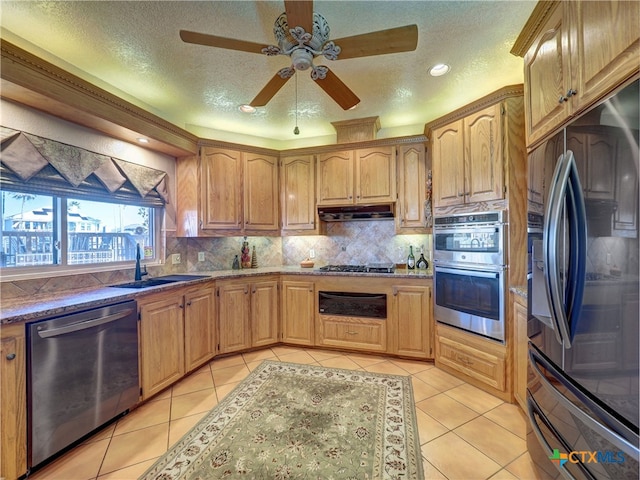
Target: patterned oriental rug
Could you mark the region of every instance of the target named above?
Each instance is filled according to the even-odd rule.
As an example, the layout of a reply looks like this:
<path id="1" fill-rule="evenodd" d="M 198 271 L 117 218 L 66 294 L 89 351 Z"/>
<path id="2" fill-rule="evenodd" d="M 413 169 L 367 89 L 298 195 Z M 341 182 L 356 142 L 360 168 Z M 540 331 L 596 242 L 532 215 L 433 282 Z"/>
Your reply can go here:
<path id="1" fill-rule="evenodd" d="M 419 480 L 423 478 L 422 463 L 410 377 L 269 361 L 264 361 L 144 474 L 139 480 L 179 480 L 258 479 L 273 480 L 302 479 L 342 480 L 386 479 Z"/>

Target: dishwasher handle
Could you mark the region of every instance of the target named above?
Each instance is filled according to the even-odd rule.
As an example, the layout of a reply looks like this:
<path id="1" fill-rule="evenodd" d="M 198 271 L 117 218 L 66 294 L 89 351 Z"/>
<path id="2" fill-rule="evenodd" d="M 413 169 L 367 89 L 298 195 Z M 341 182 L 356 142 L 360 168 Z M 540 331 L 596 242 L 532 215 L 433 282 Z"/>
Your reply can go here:
<path id="1" fill-rule="evenodd" d="M 48 330 L 38 331 L 38 335 L 42 338 L 49 338 L 87 329 L 124 318 L 135 311 L 132 309 L 127 309 L 117 313 L 90 319 L 61 327 Z"/>

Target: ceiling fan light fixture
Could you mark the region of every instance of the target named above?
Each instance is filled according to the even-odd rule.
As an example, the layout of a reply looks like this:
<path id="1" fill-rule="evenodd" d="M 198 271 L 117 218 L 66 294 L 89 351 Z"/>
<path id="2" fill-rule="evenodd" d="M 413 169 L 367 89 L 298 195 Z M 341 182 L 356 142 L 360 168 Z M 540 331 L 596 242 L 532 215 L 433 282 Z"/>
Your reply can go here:
<path id="1" fill-rule="evenodd" d="M 254 113 L 256 110 L 256 108 L 250 105 L 246 104 L 243 104 L 238 107 L 241 112 L 244 113 Z"/>
<path id="2" fill-rule="evenodd" d="M 440 63 L 442 64 L 437 64 L 431 67 L 429 71 L 429 75 L 436 77 L 441 76 L 447 74 L 450 70 L 450 66 L 446 64 Z"/>

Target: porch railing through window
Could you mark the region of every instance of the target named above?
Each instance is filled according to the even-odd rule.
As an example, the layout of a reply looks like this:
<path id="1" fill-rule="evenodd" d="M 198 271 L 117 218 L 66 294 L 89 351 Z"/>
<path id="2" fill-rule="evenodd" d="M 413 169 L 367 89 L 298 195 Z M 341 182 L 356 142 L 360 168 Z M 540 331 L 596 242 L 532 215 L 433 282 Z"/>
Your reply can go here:
<path id="1" fill-rule="evenodd" d="M 136 250 L 136 238 L 128 233 L 89 233 L 75 232 L 69 234 L 69 246 L 67 263 L 71 265 L 99 263 L 135 260 Z M 2 250 L 0 254 L 0 267 L 14 267 L 40 265 L 52 265 L 54 261 L 54 241 L 51 232 L 43 232 L 31 231 L 27 232 L 13 231 L 4 231 L 2 235 Z"/>

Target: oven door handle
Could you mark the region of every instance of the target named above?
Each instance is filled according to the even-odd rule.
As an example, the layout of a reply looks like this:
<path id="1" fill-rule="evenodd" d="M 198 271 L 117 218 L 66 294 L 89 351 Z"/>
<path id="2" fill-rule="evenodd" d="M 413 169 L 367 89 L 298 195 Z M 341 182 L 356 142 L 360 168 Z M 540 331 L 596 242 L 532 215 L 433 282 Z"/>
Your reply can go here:
<path id="1" fill-rule="evenodd" d="M 381 294 L 383 295 L 373 294 L 361 296 L 339 295 L 333 295 L 329 293 L 323 292 L 319 292 L 319 297 L 324 298 L 328 298 L 341 300 L 348 299 L 385 299 L 387 295 Z"/>
<path id="2" fill-rule="evenodd" d="M 501 272 L 491 272 L 483 271 L 471 270 L 452 268 L 445 268 L 437 266 L 435 268 L 435 272 L 447 273 L 451 274 L 471 276 L 475 277 L 484 278 L 499 278 Z"/>
<path id="3" fill-rule="evenodd" d="M 477 227 L 448 228 L 440 229 L 436 229 L 435 234 L 449 234 L 474 233 L 472 234 L 481 233 L 500 233 L 501 227 L 496 227 L 490 226 L 482 227 Z"/>

